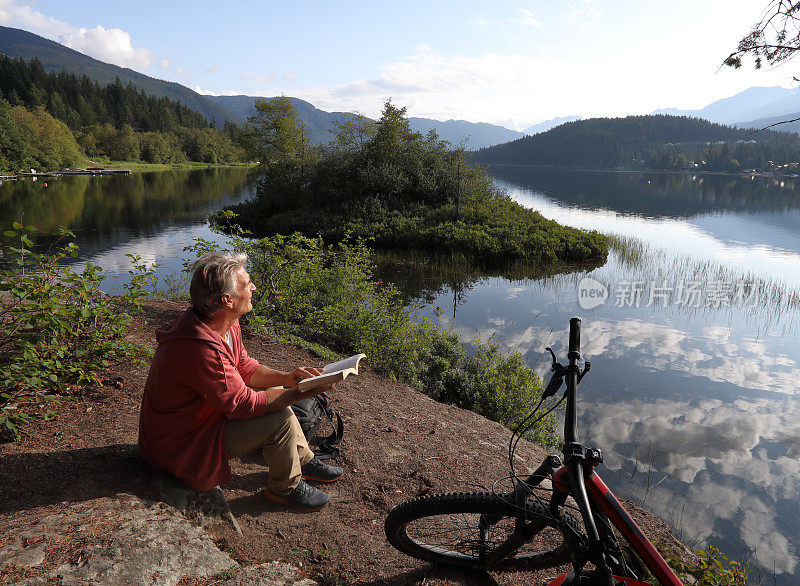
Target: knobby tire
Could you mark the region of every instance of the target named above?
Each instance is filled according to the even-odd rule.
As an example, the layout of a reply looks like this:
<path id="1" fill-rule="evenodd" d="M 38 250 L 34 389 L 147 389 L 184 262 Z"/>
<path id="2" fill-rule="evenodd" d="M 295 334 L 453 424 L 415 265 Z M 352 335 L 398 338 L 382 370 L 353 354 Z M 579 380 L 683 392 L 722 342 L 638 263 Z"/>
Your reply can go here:
<path id="1" fill-rule="evenodd" d="M 454 493 L 420 497 L 401 504 L 391 510 L 384 525 L 388 541 L 401 552 L 427 562 L 463 568 L 502 570 L 529 570 L 554 567 L 570 562 L 572 551 L 556 523 L 542 504 L 536 501 L 527 501 L 522 509 L 514 504 L 509 497 L 490 493 Z M 515 552 L 493 565 L 489 565 L 482 559 L 488 551 L 503 543 L 513 533 L 516 520 L 520 513 L 526 521 L 536 521 L 542 524 L 542 529 Z M 564 521 L 578 532 L 582 531 L 580 523 L 569 514 L 564 514 Z M 481 532 L 481 519 L 490 516 L 494 522 L 488 528 L 484 522 Z"/>

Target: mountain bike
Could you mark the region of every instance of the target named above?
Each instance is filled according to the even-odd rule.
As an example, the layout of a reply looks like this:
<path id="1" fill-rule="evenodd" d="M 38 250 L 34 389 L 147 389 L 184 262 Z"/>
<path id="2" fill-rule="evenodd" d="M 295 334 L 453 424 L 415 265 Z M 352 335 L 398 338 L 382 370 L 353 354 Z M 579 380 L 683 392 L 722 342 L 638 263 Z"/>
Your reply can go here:
<path id="1" fill-rule="evenodd" d="M 591 368 L 589 360 L 580 368 L 580 318 L 571 318 L 570 323 L 567 367 L 559 364 L 551 348 L 553 375 L 534 410 L 513 431 L 508 450 L 512 489 L 506 492 L 456 493 L 424 496 L 402 503 L 391 510 L 384 523 L 387 540 L 400 551 L 421 560 L 453 567 L 493 570 L 530 570 L 559 566 L 571 562 L 573 571 L 562 575 L 550 582 L 550 586 L 582 585 L 619 586 L 646 585 L 645 579 L 667 586 L 681 586 L 681 582 L 594 469 L 602 462 L 602 451 L 585 447 L 577 441 L 577 386 Z M 514 455 L 518 442 L 525 432 L 565 401 L 563 464 L 559 455 L 549 454 L 537 469 L 525 479 L 514 471 Z M 560 400 L 537 416 L 545 400 L 556 395 L 566 380 L 566 389 Z M 582 523 L 569 511 L 578 511 Z M 617 532 L 626 540 L 627 544 L 620 543 Z"/>

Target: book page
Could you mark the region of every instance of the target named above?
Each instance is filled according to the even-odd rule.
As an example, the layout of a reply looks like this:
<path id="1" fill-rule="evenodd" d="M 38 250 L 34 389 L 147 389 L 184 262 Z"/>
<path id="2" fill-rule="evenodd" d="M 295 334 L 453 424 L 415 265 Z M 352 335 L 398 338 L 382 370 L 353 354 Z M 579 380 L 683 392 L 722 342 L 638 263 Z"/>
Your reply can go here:
<path id="1" fill-rule="evenodd" d="M 358 365 L 361 359 L 367 356 L 364 354 L 358 354 L 330 364 L 323 368 L 323 373 L 319 375 L 305 379 L 299 382 L 298 387 L 301 391 L 305 391 L 323 384 L 342 381 L 350 374 L 358 375 Z"/>
<path id="2" fill-rule="evenodd" d="M 327 365 L 323 369 L 323 373 L 334 372 L 340 370 L 344 370 L 352 368 L 355 369 L 354 375 L 358 373 L 358 365 L 361 359 L 367 356 L 364 354 L 357 354 L 352 356 Z"/>

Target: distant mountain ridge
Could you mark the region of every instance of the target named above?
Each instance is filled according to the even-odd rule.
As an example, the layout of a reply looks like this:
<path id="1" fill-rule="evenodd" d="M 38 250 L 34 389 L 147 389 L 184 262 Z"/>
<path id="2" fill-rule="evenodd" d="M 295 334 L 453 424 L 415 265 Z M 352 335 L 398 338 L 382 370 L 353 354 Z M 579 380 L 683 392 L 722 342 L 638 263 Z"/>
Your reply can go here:
<path id="1" fill-rule="evenodd" d="M 287 97 L 297 108 L 301 120 L 306 123 L 311 143 L 315 145 L 325 144 L 331 140 L 331 131 L 337 122 L 344 120 L 357 118 L 356 114 L 344 112 L 327 112 L 317 108 L 312 104 L 299 98 Z M 252 113 L 256 99 L 272 100 L 276 97 L 258 97 L 242 95 L 230 96 L 214 96 L 208 95 L 209 99 L 224 107 L 239 117 L 244 120 Z"/>
<path id="2" fill-rule="evenodd" d="M 412 130 L 424 134 L 432 129 L 436 131 L 439 137 L 457 147 L 463 143 L 467 150 L 473 150 L 505 142 L 526 136 L 522 133 L 487 123 L 473 123 L 462 120 L 454 120 L 440 121 L 426 118 L 410 117 L 409 124 Z M 327 112 L 317 108 L 308 102 L 294 97 L 288 97 L 298 109 L 301 120 L 307 124 L 312 145 L 326 144 L 331 138 L 331 132 L 338 121 L 357 118 L 356 114 L 345 112 Z M 271 100 L 275 97 L 238 96 L 206 96 L 243 119 L 250 115 L 257 99 Z"/>
<path id="3" fill-rule="evenodd" d="M 180 84 L 154 78 L 132 70 L 103 62 L 25 30 L 0 26 L 0 52 L 12 58 L 30 59 L 37 58 L 47 72 L 68 71 L 77 75 L 85 75 L 103 85 L 113 83 L 118 77 L 124 85 L 130 84 L 150 95 L 174 100 L 200 113 L 209 121 L 214 121 L 219 127 L 225 122 L 241 124 L 251 112 L 256 97 L 242 95 L 236 96 L 212 96 L 202 95 Z M 763 128 L 777 122 L 800 117 L 800 88 L 789 89 L 777 87 L 753 87 L 695 110 L 682 110 L 674 108 L 659 109 L 652 113 L 700 118 L 717 123 L 737 126 L 741 128 Z M 426 118 L 411 117 L 409 122 L 412 129 L 424 133 L 434 129 L 441 138 L 456 146 L 464 145 L 467 150 L 477 150 L 521 139 L 525 136 L 539 134 L 582 119 L 579 115 L 550 119 L 529 127 L 520 132 L 496 125 L 455 120 L 440 121 Z M 347 112 L 327 112 L 306 101 L 296 98 L 290 98 L 298 108 L 301 118 L 308 126 L 312 143 L 321 144 L 329 142 L 334 123 L 356 116 Z M 800 122 L 780 126 L 775 129 L 800 133 Z"/>
<path id="4" fill-rule="evenodd" d="M 243 121 L 224 107 L 202 95 L 177 83 L 157 79 L 132 70 L 103 62 L 60 44 L 24 30 L 0 26 L 0 51 L 9 57 L 29 60 L 35 57 L 42 63 L 45 71 L 57 73 L 64 70 L 80 75 L 85 75 L 103 85 L 113 83 L 118 76 L 124 86 L 129 83 L 151 95 L 158 97 L 166 97 L 182 104 L 202 114 L 209 122 L 214 121 L 220 126 L 227 121 L 239 124 Z"/>
<path id="5" fill-rule="evenodd" d="M 474 123 L 463 120 L 454 120 L 440 121 L 426 118 L 410 117 L 409 122 L 412 130 L 425 134 L 431 130 L 435 130 L 440 138 L 449 142 L 456 147 L 463 144 L 466 150 L 474 150 L 514 140 L 526 135 L 522 132 L 514 131 L 501 126 L 485 123 Z"/>
<path id="6" fill-rule="evenodd" d="M 534 135 L 543 132 L 545 132 L 555 127 L 565 123 L 581 120 L 584 119 L 580 116 L 569 116 L 565 117 L 558 117 L 530 126 L 522 131 L 523 134 L 528 135 Z"/>
<path id="7" fill-rule="evenodd" d="M 129 69 L 103 62 L 50 40 L 21 29 L 0 26 L 0 52 L 12 58 L 20 58 L 28 61 L 35 58 L 41 62 L 45 71 L 55 73 L 65 70 L 79 76 L 84 75 L 102 85 L 114 83 L 117 77 L 125 85 L 130 84 L 152 96 L 170 98 L 202 114 L 209 122 L 213 120 L 220 127 L 225 121 L 241 125 L 250 114 L 257 97 L 241 95 L 235 96 L 220 96 L 202 95 L 178 83 L 160 80 Z M 473 123 L 461 120 L 449 120 L 444 122 L 423 118 L 409 118 L 412 130 L 425 133 L 434 128 L 440 137 L 456 146 L 463 144 L 468 151 L 505 142 L 525 135 L 504 127 L 485 123 Z M 309 102 L 296 98 L 290 98 L 298 109 L 301 119 L 307 124 L 312 144 L 326 144 L 331 138 L 330 131 L 336 122 L 357 117 L 349 112 L 327 112 L 317 108 Z"/>
<path id="8" fill-rule="evenodd" d="M 775 86 L 773 87 L 753 87 L 732 96 L 715 101 L 700 109 L 692 110 L 683 110 L 672 108 L 655 110 L 652 114 L 664 114 L 702 118 L 717 123 L 743 127 L 749 121 L 785 115 L 800 111 L 800 89 L 789 89 Z"/>

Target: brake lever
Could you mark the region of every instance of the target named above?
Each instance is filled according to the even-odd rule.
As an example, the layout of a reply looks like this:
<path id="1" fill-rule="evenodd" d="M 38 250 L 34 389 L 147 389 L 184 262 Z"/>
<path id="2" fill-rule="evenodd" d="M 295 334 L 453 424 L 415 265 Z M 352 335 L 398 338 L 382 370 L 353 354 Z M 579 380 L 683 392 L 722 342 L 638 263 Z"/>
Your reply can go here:
<path id="1" fill-rule="evenodd" d="M 566 373 L 566 368 L 558 362 L 554 353 L 550 346 L 545 349 L 550 352 L 552 359 L 551 370 L 554 374 L 542 394 L 542 399 L 550 397 L 556 394 L 563 383 L 563 380 Z"/>
<path id="2" fill-rule="evenodd" d="M 555 371 L 555 365 L 557 364 L 557 360 L 555 355 L 553 351 L 550 347 L 546 347 L 546 350 L 550 353 L 552 358 L 551 371 Z"/>
<path id="3" fill-rule="evenodd" d="M 581 373 L 579 374 L 577 382 L 580 383 L 581 379 L 590 371 L 591 367 L 591 362 L 587 360 L 588 361 L 585 361 L 584 367 Z"/>

